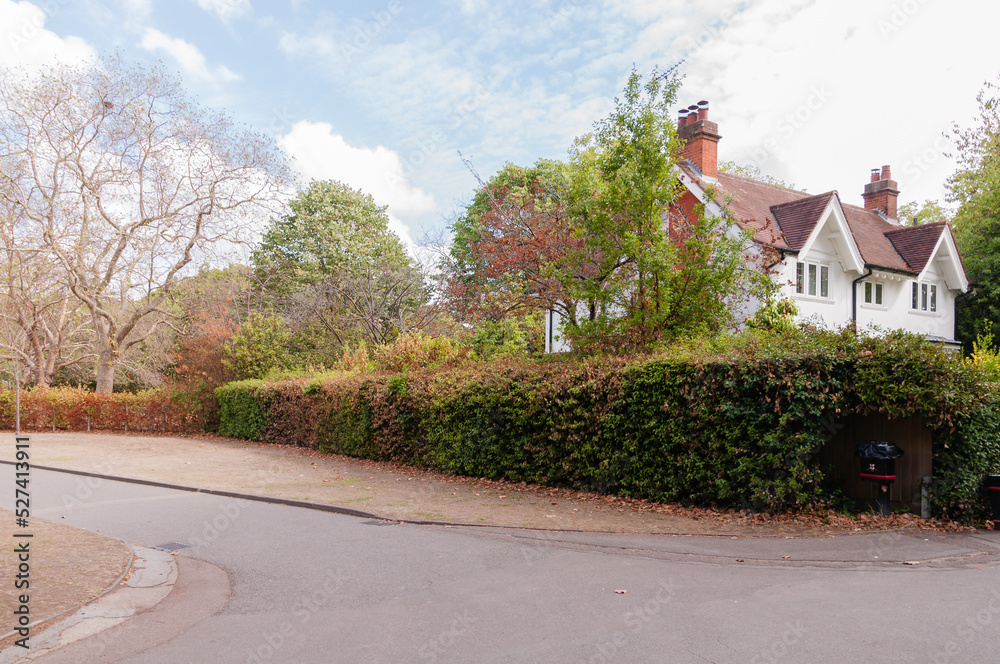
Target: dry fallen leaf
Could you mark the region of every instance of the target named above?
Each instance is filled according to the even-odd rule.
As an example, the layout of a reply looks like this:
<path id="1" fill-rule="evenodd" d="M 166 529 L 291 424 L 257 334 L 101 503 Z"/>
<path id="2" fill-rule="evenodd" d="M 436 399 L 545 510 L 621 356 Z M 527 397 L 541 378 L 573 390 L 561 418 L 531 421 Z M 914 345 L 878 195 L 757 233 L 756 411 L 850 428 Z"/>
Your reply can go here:
<path id="1" fill-rule="evenodd" d="M 788 555 L 787 555 L 781 557 L 784 559 L 788 559 L 792 557 Z"/>
<path id="2" fill-rule="evenodd" d="M 744 559 L 740 559 L 739 558 L 735 559 L 736 561 L 737 562 L 742 562 L 740 563 L 744 562 Z"/>
<path id="3" fill-rule="evenodd" d="M 921 564 L 920 561 L 905 561 L 904 564 L 907 565 L 917 565 Z"/>
<path id="4" fill-rule="evenodd" d="M 627 590 L 622 589 L 620 590 L 615 590 L 614 592 L 617 594 L 626 594 L 627 592 Z"/>

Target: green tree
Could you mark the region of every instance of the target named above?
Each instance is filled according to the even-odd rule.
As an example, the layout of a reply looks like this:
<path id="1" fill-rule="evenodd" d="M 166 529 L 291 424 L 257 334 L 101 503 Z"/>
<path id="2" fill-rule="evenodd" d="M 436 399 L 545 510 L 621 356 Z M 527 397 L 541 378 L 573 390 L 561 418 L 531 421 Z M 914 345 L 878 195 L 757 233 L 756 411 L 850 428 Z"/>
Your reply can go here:
<path id="1" fill-rule="evenodd" d="M 695 221 L 666 214 L 681 188 L 672 166 L 681 146 L 669 108 L 676 100 L 678 78 L 653 72 L 646 81 L 633 69 L 621 98 L 615 99 L 615 108 L 608 117 L 595 123 L 593 134 L 578 140 L 571 153 L 573 167 L 571 211 L 593 255 L 600 257 L 596 278 L 574 282 L 582 299 L 594 301 L 603 315 L 567 331 L 570 337 L 585 341 L 641 346 L 701 330 L 719 329 L 732 324 L 741 298 L 765 298 L 773 285 L 748 257 L 750 237 L 736 231 L 730 220 L 706 217 L 699 207 Z"/>
<path id="2" fill-rule="evenodd" d="M 702 329 L 716 329 L 732 323 L 741 298 L 765 298 L 773 284 L 748 258 L 750 240 L 725 218 L 668 219 L 670 207 L 681 190 L 673 162 L 681 147 L 669 109 L 676 97 L 677 78 L 652 72 L 647 81 L 634 70 L 611 115 L 594 124 L 594 132 L 574 141 L 568 164 L 542 160 L 529 170 L 508 164 L 479 189 L 464 214 L 452 226 L 455 236 L 450 255 L 449 294 L 453 302 L 471 303 L 487 313 L 486 320 L 494 323 L 515 312 L 549 307 L 562 313 L 564 332 L 576 346 L 599 345 L 615 348 L 642 346 Z"/>
<path id="3" fill-rule="evenodd" d="M 362 341 L 374 346 L 388 343 L 400 333 L 421 329 L 431 314 L 426 306 L 430 294 L 420 267 L 407 253 L 402 241 L 389 228 L 386 207 L 377 205 L 371 196 L 337 181 L 315 181 L 289 203 L 291 214 L 273 221 L 252 257 L 261 279 L 278 299 L 276 303 L 288 320 L 305 333 L 301 338 L 311 338 L 317 352 L 335 356 L 351 342 Z M 315 333 L 319 330 L 325 331 L 327 339 Z"/>
<path id="4" fill-rule="evenodd" d="M 748 179 L 790 189 L 797 189 L 796 185 L 787 183 L 763 172 L 758 166 L 751 164 L 741 164 L 734 161 L 722 161 L 718 163 L 718 170 L 727 173 Z"/>
<path id="5" fill-rule="evenodd" d="M 993 346 L 1000 344 L 1000 241 L 1000 97 L 996 94 L 1000 87 L 989 81 L 978 96 L 979 116 L 975 124 L 967 128 L 956 128 L 953 135 L 956 147 L 957 169 L 949 180 L 949 201 L 959 205 L 952 225 L 968 276 L 976 284 L 973 291 L 960 297 L 958 309 L 958 336 L 967 348 L 982 334 L 992 335 Z"/>
<path id="6" fill-rule="evenodd" d="M 911 226 L 915 226 L 946 221 L 950 221 L 950 213 L 936 201 L 928 199 L 921 204 L 913 200 L 899 208 L 898 213 L 898 220 L 902 225 Z"/>
<path id="7" fill-rule="evenodd" d="M 291 368 L 294 364 L 294 357 L 289 348 L 292 342 L 293 336 L 286 322 L 279 317 L 258 312 L 251 312 L 237 330 L 223 345 L 222 365 L 238 380 L 262 378 L 270 371 Z"/>
<path id="8" fill-rule="evenodd" d="M 288 204 L 292 213 L 272 221 L 253 256 L 254 265 L 272 271 L 271 288 L 288 291 L 302 285 L 320 283 L 335 273 L 359 271 L 373 264 L 406 265 L 409 260 L 401 241 L 389 228 L 386 207 L 377 205 L 371 196 L 338 181 L 314 181 Z"/>

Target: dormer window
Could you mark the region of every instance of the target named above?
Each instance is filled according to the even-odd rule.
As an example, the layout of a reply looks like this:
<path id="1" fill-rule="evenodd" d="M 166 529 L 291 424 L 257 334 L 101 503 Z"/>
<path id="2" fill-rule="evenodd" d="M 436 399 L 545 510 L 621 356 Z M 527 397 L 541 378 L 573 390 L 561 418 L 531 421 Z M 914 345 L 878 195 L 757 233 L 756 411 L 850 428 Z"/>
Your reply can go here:
<path id="1" fill-rule="evenodd" d="M 911 299 L 911 309 L 917 311 L 929 312 L 933 313 L 937 311 L 937 285 L 918 282 L 912 282 Z"/>
<path id="2" fill-rule="evenodd" d="M 796 294 L 825 298 L 829 298 L 829 266 L 808 262 L 796 262 Z"/>

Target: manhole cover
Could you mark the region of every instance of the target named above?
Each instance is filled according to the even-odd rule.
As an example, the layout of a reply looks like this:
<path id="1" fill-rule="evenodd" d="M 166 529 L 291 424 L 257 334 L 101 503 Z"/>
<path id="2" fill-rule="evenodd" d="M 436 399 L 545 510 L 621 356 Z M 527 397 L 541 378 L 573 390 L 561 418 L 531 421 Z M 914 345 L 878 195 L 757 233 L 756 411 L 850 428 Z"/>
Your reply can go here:
<path id="1" fill-rule="evenodd" d="M 164 551 L 176 551 L 185 548 L 189 548 L 193 545 L 179 542 L 169 542 L 164 544 L 163 544 L 152 547 L 154 549 Z"/>

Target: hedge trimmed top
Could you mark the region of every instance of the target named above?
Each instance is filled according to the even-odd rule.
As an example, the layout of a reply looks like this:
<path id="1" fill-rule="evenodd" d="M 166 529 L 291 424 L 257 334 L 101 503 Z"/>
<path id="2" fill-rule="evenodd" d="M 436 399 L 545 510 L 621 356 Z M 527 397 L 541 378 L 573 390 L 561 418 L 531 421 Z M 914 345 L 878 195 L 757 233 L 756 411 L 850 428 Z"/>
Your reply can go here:
<path id="1" fill-rule="evenodd" d="M 736 336 L 688 342 L 642 358 L 548 358 L 538 361 L 501 360 L 391 373 L 334 373 L 307 379 L 237 382 L 218 389 L 223 435 L 312 447 L 348 455 L 435 468 L 447 472 L 586 489 L 665 501 L 771 510 L 793 509 L 826 499 L 823 476 L 812 460 L 829 436 L 829 423 L 849 415 L 882 413 L 891 418 L 920 415 L 935 434 L 935 471 L 932 496 L 937 513 L 953 518 L 974 518 L 981 477 L 1000 462 L 995 390 L 972 365 L 910 333 L 894 332 L 882 337 L 856 336 L 849 331 L 778 334 L 755 330 Z"/>

